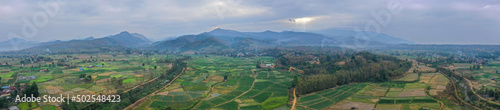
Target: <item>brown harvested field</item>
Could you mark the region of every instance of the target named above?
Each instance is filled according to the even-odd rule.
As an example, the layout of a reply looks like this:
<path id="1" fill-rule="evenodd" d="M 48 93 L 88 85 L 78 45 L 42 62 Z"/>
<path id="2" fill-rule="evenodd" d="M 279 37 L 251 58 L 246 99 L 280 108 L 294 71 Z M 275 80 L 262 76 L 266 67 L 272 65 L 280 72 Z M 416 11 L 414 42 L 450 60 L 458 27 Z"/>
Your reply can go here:
<path id="1" fill-rule="evenodd" d="M 106 78 L 104 79 L 100 79 L 96 81 L 96 84 L 103 83 L 109 80 L 110 79 L 112 78 Z"/>
<path id="2" fill-rule="evenodd" d="M 394 79 L 396 81 L 413 81 L 417 80 L 419 76 L 417 75 L 419 74 L 415 73 L 411 72 L 412 73 L 408 73 L 404 76 L 402 78 Z"/>
<path id="3" fill-rule="evenodd" d="M 183 92 L 185 91 L 181 88 L 178 88 L 171 91 L 172 92 Z"/>
<path id="4" fill-rule="evenodd" d="M 168 95 L 169 91 L 164 91 L 166 92 L 161 92 L 155 94 L 157 95 Z"/>
<path id="5" fill-rule="evenodd" d="M 430 83 L 428 82 L 431 81 L 431 80 L 434 76 L 438 74 L 439 73 L 422 73 L 420 78 L 420 82 L 426 83 Z"/>
<path id="6" fill-rule="evenodd" d="M 231 92 L 238 87 L 236 86 L 227 87 L 219 86 L 215 86 L 213 90 L 215 93 L 226 94 L 227 94 Z"/>
<path id="7" fill-rule="evenodd" d="M 45 89 L 46 89 L 48 94 L 54 94 L 64 92 L 60 89 L 65 89 L 61 86 L 54 86 L 48 85 L 50 86 L 46 86 Z"/>
<path id="8" fill-rule="evenodd" d="M 402 104 L 378 104 L 376 108 L 378 110 L 401 110 L 401 108 Z"/>
<path id="9" fill-rule="evenodd" d="M 442 91 L 444 90 L 429 90 L 429 94 L 433 96 L 438 95 L 437 93 Z"/>
<path id="10" fill-rule="evenodd" d="M 449 82 L 449 79 L 441 74 L 437 74 L 433 77 L 432 78 L 428 83 L 429 84 L 430 84 L 432 89 L 429 92 L 430 95 L 437 95 L 437 93 L 442 91 L 447 88 L 446 87 L 446 86 Z"/>
<path id="11" fill-rule="evenodd" d="M 419 65 L 417 69 L 419 72 L 426 73 L 430 72 L 434 72 L 437 70 L 434 68 L 428 67 L 424 65 Z"/>
<path id="12" fill-rule="evenodd" d="M 436 89 L 441 90 L 447 89 L 446 88 L 446 86 L 440 85 L 439 84 L 436 88 Z"/>
<path id="13" fill-rule="evenodd" d="M 98 74 L 98 76 L 109 76 L 115 72 L 107 72 L 105 73 Z"/>
<path id="14" fill-rule="evenodd" d="M 389 92 L 390 91 L 403 91 L 403 88 L 390 88 Z"/>
<path id="15" fill-rule="evenodd" d="M 340 62 L 336 62 L 336 65 L 343 65 L 347 62 L 343 61 L 338 61 Z"/>
<path id="16" fill-rule="evenodd" d="M 357 94 L 365 95 L 374 96 L 384 96 L 388 88 L 386 87 L 372 86 L 368 86 L 364 88 L 359 92 Z"/>
<path id="17" fill-rule="evenodd" d="M 84 89 L 75 93 L 78 93 L 76 94 L 83 95 L 96 95 L 98 94 L 94 92 L 86 89 Z"/>
<path id="18" fill-rule="evenodd" d="M 431 82 L 429 82 L 430 84 L 441 85 L 447 85 L 449 83 L 449 79 L 446 77 L 440 74 L 438 75 L 437 75 L 431 79 Z"/>
<path id="19" fill-rule="evenodd" d="M 401 93 L 396 96 L 398 97 L 406 97 L 421 96 L 426 96 L 425 93 L 424 88 L 419 88 L 421 89 L 404 89 L 402 93 L 401 91 Z"/>
<path id="20" fill-rule="evenodd" d="M 98 57 L 103 58 L 112 58 L 112 55 L 97 55 Z"/>
<path id="21" fill-rule="evenodd" d="M 185 51 L 187 52 L 183 52 L 183 54 L 188 54 L 192 55 L 196 52 L 192 51 Z"/>
<path id="22" fill-rule="evenodd" d="M 350 101 L 349 100 L 346 100 L 342 101 L 336 104 L 322 110 L 332 110 L 347 109 L 351 109 L 351 107 L 355 107 L 359 109 L 360 110 L 372 110 L 370 109 L 374 108 L 375 104 L 366 103 Z"/>
<path id="23" fill-rule="evenodd" d="M 143 77 L 143 75 L 137 74 L 133 76 L 137 77 Z"/>
<path id="24" fill-rule="evenodd" d="M 201 82 L 209 83 L 207 82 L 211 81 L 222 82 L 224 79 L 224 77 L 216 75 L 212 75 L 208 77 L 208 78 Z"/>

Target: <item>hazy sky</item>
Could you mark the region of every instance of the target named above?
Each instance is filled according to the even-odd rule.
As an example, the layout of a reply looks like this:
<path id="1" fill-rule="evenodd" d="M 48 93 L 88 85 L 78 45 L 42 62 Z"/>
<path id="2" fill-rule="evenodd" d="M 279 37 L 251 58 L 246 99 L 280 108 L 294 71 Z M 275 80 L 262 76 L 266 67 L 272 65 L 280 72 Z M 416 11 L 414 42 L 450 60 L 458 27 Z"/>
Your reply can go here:
<path id="1" fill-rule="evenodd" d="M 303 31 L 309 31 L 333 28 L 351 29 L 356 26 L 363 30 L 366 25 L 378 19 L 371 14 L 387 11 L 391 19 L 384 25 L 379 25 L 380 32 L 424 44 L 500 44 L 500 0 L 494 0 L 299 0 L 295 1 L 287 0 L 155 0 L 86 0 L 78 1 L 72 0 L 68 1 L 44 0 L 0 0 L 0 37 L 2 41 L 16 36 L 33 41 L 63 40 L 93 36 L 99 38 L 125 31 L 143 34 L 149 38 L 156 39 L 171 36 L 177 36 L 187 34 L 194 34 L 209 31 L 216 27 L 241 31 L 263 31 L 267 30 L 278 31 L 288 30 Z M 393 7 L 395 3 L 402 10 L 398 13 L 392 13 L 388 12 L 388 5 Z M 381 19 L 386 20 L 385 16 Z"/>

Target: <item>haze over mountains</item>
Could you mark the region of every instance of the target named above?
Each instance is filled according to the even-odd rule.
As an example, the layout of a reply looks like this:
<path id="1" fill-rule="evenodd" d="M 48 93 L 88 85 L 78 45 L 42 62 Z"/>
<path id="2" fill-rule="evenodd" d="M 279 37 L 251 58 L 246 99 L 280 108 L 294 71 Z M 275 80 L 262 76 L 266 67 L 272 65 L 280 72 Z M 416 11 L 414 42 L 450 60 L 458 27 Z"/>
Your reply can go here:
<path id="1" fill-rule="evenodd" d="M 415 42 L 410 41 L 384 34 L 372 32 L 363 32 L 370 36 L 375 36 L 370 38 L 359 38 L 355 37 L 355 32 L 351 30 L 330 29 L 312 32 L 300 32 L 288 31 L 276 32 L 272 31 L 256 32 L 241 32 L 233 30 L 223 29 L 218 28 L 211 31 L 202 33 L 195 35 L 185 35 L 172 39 L 168 39 L 161 41 L 153 42 L 145 36 L 141 34 L 124 31 L 118 34 L 100 38 L 89 37 L 82 39 L 78 39 L 67 41 L 63 41 L 59 40 L 46 42 L 33 42 L 22 39 L 16 38 L 1 42 L 0 45 L 4 48 L 0 48 L 0 51 L 5 51 L 20 50 L 20 52 L 30 52 L 53 51 L 63 52 L 75 49 L 100 50 L 113 49 L 135 48 L 146 49 L 164 49 L 180 51 L 216 49 L 227 49 L 231 48 L 236 49 L 249 49 L 266 47 L 281 46 L 337 46 L 347 44 L 351 44 L 359 42 L 367 42 L 368 45 L 382 45 L 405 44 L 415 44 Z"/>

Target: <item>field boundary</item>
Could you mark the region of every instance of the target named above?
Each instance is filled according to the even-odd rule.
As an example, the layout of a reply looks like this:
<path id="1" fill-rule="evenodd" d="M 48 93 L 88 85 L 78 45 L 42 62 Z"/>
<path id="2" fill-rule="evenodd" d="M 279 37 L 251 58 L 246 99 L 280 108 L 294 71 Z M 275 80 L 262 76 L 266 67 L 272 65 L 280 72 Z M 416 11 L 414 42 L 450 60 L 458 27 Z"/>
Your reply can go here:
<path id="1" fill-rule="evenodd" d="M 139 102 L 143 102 L 147 98 L 151 96 L 156 94 L 158 92 L 162 90 L 167 87 L 174 82 L 175 82 L 175 80 L 185 72 L 185 68 L 182 68 L 184 69 L 180 72 L 182 73 L 180 73 L 166 85 L 154 92 L 153 92 L 150 94 L 138 100 L 132 104 L 123 109 L 124 110 L 131 110 L 136 107 L 136 106 Z"/>
<path id="2" fill-rule="evenodd" d="M 454 79 L 451 78 L 442 72 L 438 72 L 440 73 L 447 77 L 452 83 L 453 87 L 454 87 L 455 95 L 456 98 L 459 99 L 460 102 L 465 104 L 478 110 L 482 110 L 481 109 L 466 102 L 458 96 L 457 85 L 456 87 Z"/>

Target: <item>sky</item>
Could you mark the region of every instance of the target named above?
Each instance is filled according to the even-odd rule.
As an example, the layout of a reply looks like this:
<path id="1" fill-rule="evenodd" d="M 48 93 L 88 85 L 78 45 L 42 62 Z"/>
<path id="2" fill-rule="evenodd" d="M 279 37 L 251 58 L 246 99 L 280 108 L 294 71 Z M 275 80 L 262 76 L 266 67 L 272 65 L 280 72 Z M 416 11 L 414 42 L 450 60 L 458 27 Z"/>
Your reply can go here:
<path id="1" fill-rule="evenodd" d="M 353 29 L 373 31 L 383 33 L 422 44 L 500 44 L 500 0 L 494 0 L 294 0 L 169 0 L 88 0 L 78 1 L 70 0 L 66 1 L 60 0 L 0 0 L 0 41 L 18 37 L 32 41 L 44 41 L 78 39 L 92 36 L 96 38 L 117 34 L 123 31 L 142 34 L 152 39 L 158 39 L 189 34 L 196 34 L 209 31 L 216 28 L 256 32 L 269 30 L 278 32 L 286 30 L 299 31 L 311 31 L 329 29 Z"/>

